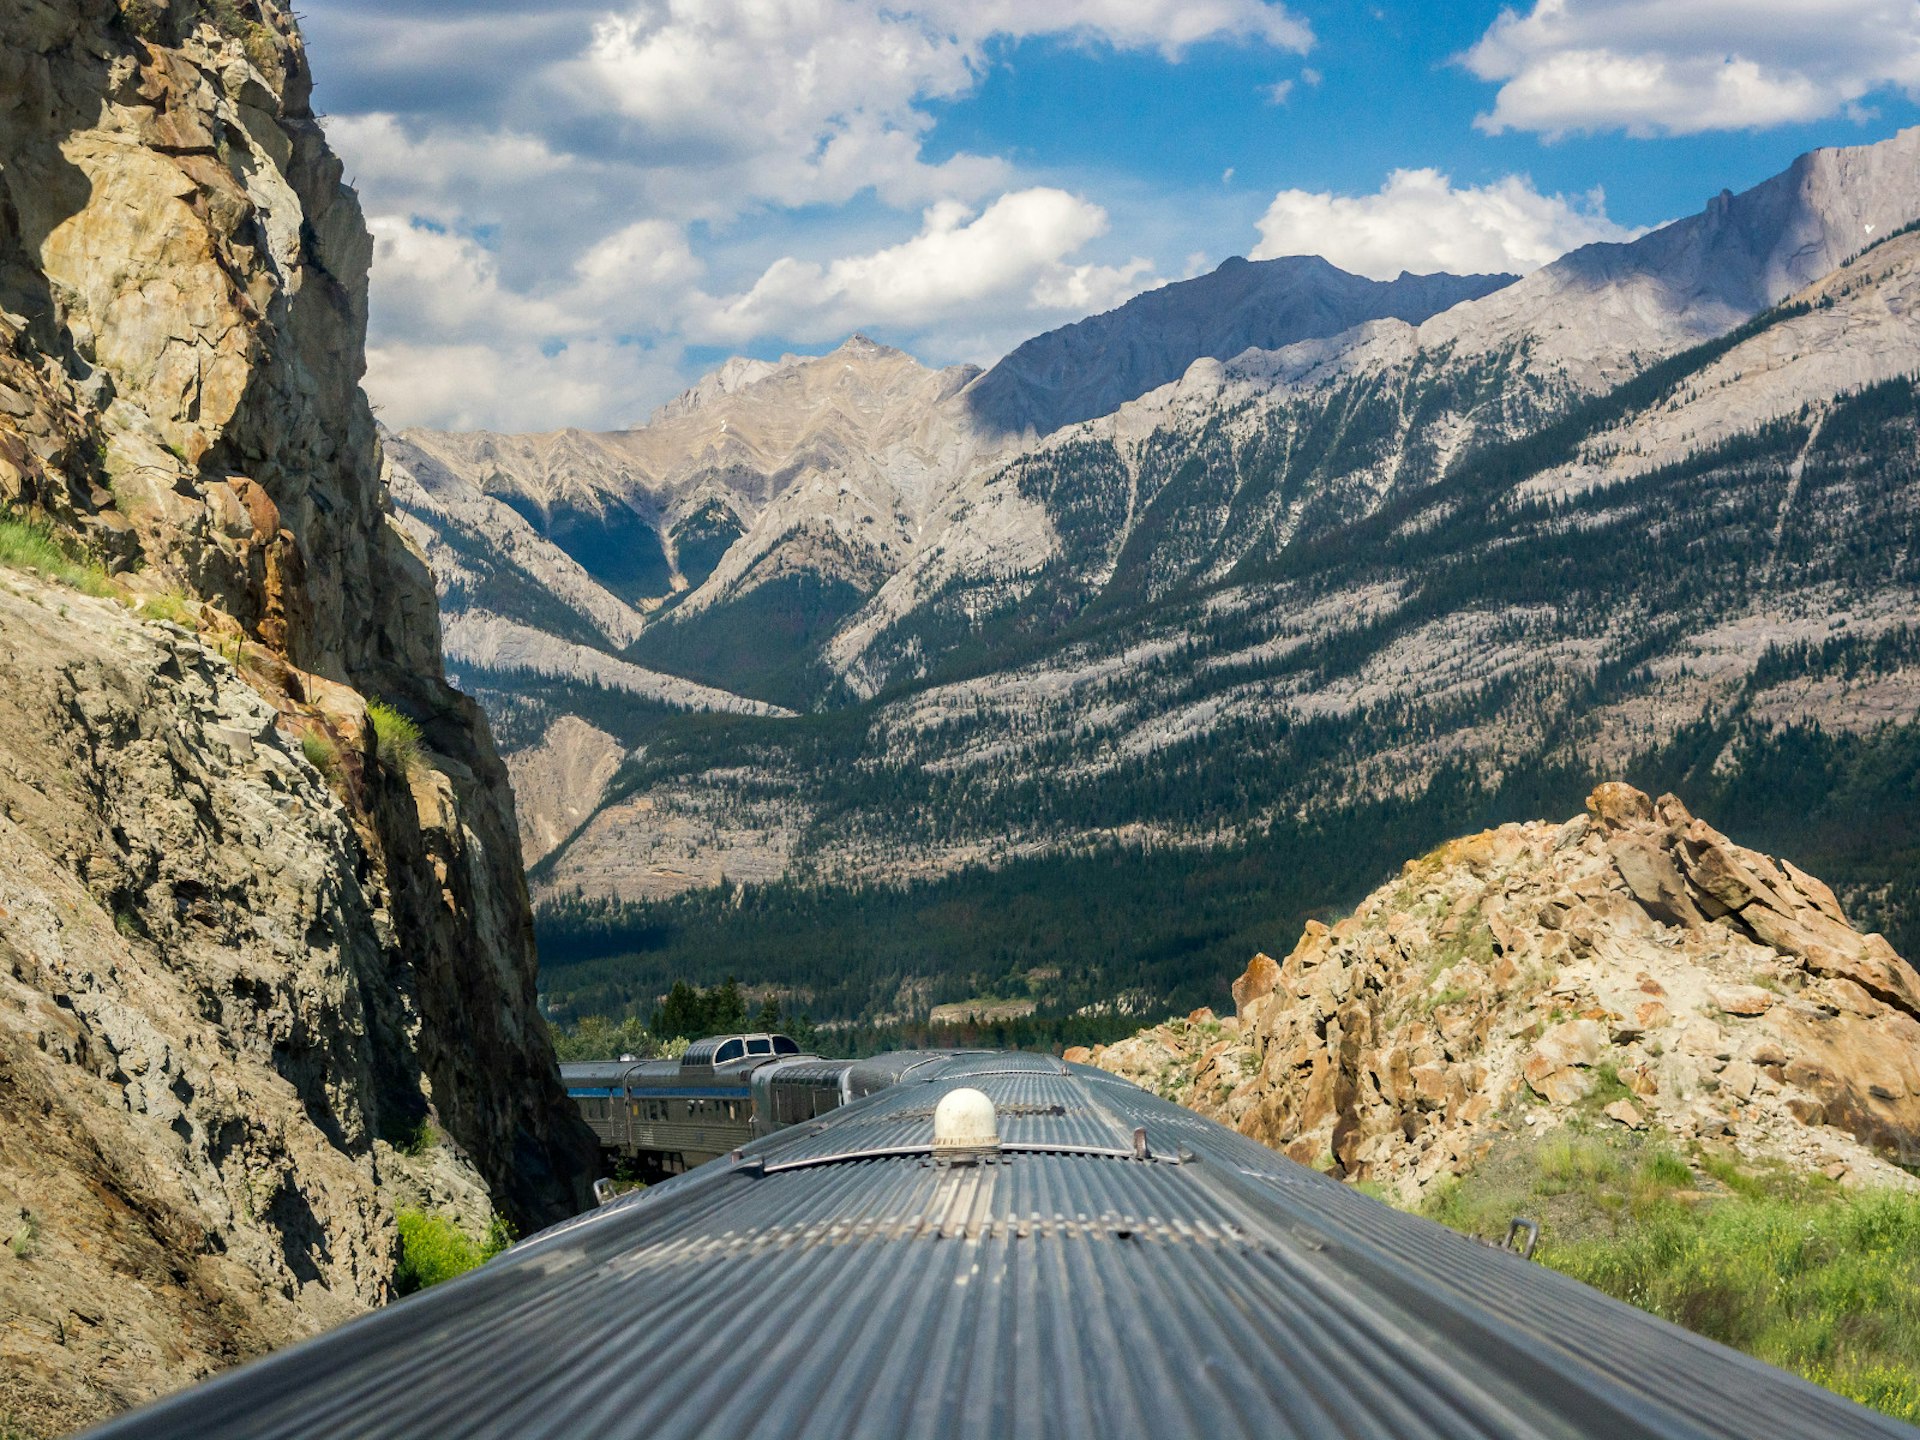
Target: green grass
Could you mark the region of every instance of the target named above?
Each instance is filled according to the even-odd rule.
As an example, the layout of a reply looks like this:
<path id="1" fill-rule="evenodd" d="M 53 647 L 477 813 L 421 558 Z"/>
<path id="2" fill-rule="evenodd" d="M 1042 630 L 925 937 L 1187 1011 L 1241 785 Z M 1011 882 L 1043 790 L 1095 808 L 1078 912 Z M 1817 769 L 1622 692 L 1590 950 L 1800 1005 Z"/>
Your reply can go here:
<path id="1" fill-rule="evenodd" d="M 115 590 L 104 568 L 45 524 L 11 517 L 0 517 L 0 565 L 36 572 L 70 585 L 86 594 L 102 597 L 115 595 Z"/>
<path id="2" fill-rule="evenodd" d="M 1550 1249 L 1542 1258 L 1555 1268 L 1621 1299 L 1903 1419 L 1920 1420 L 1920 1196 L 1886 1191 L 1796 1198 L 1739 1194 L 1706 1205 L 1658 1207 L 1622 1235 Z"/>
<path id="3" fill-rule="evenodd" d="M 1726 1154 L 1681 1155 L 1661 1135 L 1571 1127 L 1538 1139 L 1518 1137 L 1468 1176 L 1435 1192 L 1423 1208 L 1428 1216 L 1475 1235 L 1499 1236 L 1514 1215 L 1541 1221 L 1540 1262 L 1621 1299 L 1904 1420 L 1920 1421 L 1920 1195 L 1891 1191 L 1855 1192 L 1783 1166 L 1751 1167 Z"/>
<path id="4" fill-rule="evenodd" d="M 301 736 L 301 749 L 306 760 L 329 782 L 335 781 L 339 766 L 339 750 L 337 744 L 327 735 L 316 733 L 308 733 Z"/>
<path id="5" fill-rule="evenodd" d="M 170 590 L 161 594 L 146 597 L 140 605 L 140 612 L 144 617 L 171 622 L 190 630 L 198 629 L 200 604 L 198 600 L 179 590 Z"/>
<path id="6" fill-rule="evenodd" d="M 375 699 L 367 703 L 367 714 L 375 735 L 377 759 L 395 773 L 401 775 L 411 774 L 423 764 L 422 732 L 417 724 L 386 701 Z"/>
<path id="7" fill-rule="evenodd" d="M 428 1116 L 422 1115 L 417 1121 L 411 1124 L 402 1123 L 387 1137 L 396 1150 L 410 1157 L 418 1157 L 427 1153 L 436 1142 L 436 1129 Z"/>
<path id="8" fill-rule="evenodd" d="M 470 1271 L 510 1247 L 514 1239 L 512 1228 L 502 1217 L 495 1216 L 482 1240 L 476 1244 L 447 1217 L 414 1210 L 401 1210 L 397 1216 L 400 1244 L 395 1274 L 395 1289 L 399 1295 L 408 1295 Z"/>
<path id="9" fill-rule="evenodd" d="M 30 1213 L 26 1213 L 9 1238 L 8 1247 L 15 1259 L 22 1260 L 30 1259 L 38 1252 L 39 1226 L 37 1218 Z"/>

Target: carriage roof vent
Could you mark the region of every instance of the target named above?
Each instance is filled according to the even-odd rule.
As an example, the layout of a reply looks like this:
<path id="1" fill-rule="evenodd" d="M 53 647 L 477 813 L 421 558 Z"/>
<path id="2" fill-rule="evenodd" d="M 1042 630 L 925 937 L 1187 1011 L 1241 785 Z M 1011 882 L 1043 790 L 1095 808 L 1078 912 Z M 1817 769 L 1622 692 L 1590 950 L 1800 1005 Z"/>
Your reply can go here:
<path id="1" fill-rule="evenodd" d="M 933 1152 L 936 1158 L 958 1163 L 972 1163 L 980 1158 L 998 1153 L 1000 1146 L 995 1108 L 991 1099 L 980 1090 L 963 1087 L 948 1092 L 937 1104 L 933 1118 Z"/>

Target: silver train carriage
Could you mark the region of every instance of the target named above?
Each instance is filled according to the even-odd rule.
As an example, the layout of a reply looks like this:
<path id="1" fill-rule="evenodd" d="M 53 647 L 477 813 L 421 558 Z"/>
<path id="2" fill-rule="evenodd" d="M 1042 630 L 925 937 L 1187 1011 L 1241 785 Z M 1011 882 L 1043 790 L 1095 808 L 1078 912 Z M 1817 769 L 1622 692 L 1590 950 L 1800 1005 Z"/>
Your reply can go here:
<path id="1" fill-rule="evenodd" d="M 800 1046 L 786 1035 L 738 1034 L 697 1040 L 678 1060 L 568 1062 L 560 1067 L 566 1091 L 604 1150 L 631 1163 L 643 1179 L 657 1180 L 726 1154 L 765 1131 L 756 1129 L 751 1078 L 758 1070 L 801 1057 Z"/>
<path id="2" fill-rule="evenodd" d="M 698 1040 L 677 1060 L 578 1062 L 560 1066 L 566 1090 L 605 1151 L 627 1162 L 640 1177 L 651 1181 L 680 1173 L 790 1125 L 804 1123 L 968 1051 L 897 1052 L 870 1060 L 833 1060 L 806 1053 L 789 1037 L 777 1034 L 735 1034 Z"/>

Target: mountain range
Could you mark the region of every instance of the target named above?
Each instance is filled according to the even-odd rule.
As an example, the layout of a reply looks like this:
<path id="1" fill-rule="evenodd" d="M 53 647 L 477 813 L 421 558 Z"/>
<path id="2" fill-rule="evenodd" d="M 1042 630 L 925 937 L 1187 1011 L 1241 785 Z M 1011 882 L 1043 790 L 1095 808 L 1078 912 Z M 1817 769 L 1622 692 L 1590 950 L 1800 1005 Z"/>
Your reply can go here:
<path id="1" fill-rule="evenodd" d="M 1910 764 L 1920 684 L 1914 458 L 1920 130 L 1868 146 L 1811 152 L 1777 177 L 1628 243 L 1587 246 L 1529 275 L 1362 280 L 1313 257 L 1237 262 L 1028 342 L 988 371 L 933 370 L 858 335 L 827 356 L 731 362 L 636 429 L 607 435 L 390 435 L 392 493 L 439 573 L 450 663 L 486 705 L 510 755 L 544 928 L 545 985 L 562 1012 L 645 1004 L 669 979 L 724 970 L 845 1021 L 916 1015 L 932 1004 L 1027 992 L 1041 1015 L 1218 999 L 1203 984 L 1338 895 L 1357 899 L 1399 855 L 1464 826 L 1575 805 L 1594 780 L 1627 773 L 1740 816 L 1785 772 L 1811 789 L 1785 831 L 1755 837 L 1834 876 L 1855 907 L 1908 948 L 1910 830 L 1866 777 Z M 1138 935 L 1070 942 L 1062 965 L 1014 897 L 1091 886 L 1122 896 L 1155 885 L 1200 886 L 1210 905 L 1137 918 Z M 940 907 L 975 906 L 985 927 L 943 949 Z M 803 920 L 841 956 L 801 959 L 780 939 Z M 879 883 L 907 909 L 890 931 L 858 899 Z"/>

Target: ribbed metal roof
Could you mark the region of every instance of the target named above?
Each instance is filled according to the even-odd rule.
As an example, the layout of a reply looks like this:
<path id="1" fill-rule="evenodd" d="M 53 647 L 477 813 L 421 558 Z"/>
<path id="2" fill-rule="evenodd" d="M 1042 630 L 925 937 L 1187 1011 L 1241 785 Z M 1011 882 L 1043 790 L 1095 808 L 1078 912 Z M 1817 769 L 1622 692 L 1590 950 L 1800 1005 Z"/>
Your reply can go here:
<path id="1" fill-rule="evenodd" d="M 372 1437 L 376 1440 L 833 1436 L 1152 1437 L 1709 1437 L 1912 1436 L 1920 1433 L 1605 1297 L 1551 1271 L 1398 1212 L 1109 1076 L 1032 1057 L 968 1057 L 894 1066 L 898 1081 L 865 1100 L 535 1237 L 476 1272 L 106 1427 L 100 1437 Z M 987 1164 L 939 1166 L 930 1159 L 932 1105 L 963 1082 L 994 1097 L 1007 1150 Z M 1150 1159 L 1134 1158 L 1134 1128 L 1145 1128 Z"/>
<path id="2" fill-rule="evenodd" d="M 678 1078 L 681 1068 L 677 1060 L 660 1061 L 612 1061 L 568 1062 L 560 1066 L 563 1085 L 569 1088 L 597 1088 L 616 1087 L 624 1083 L 667 1082 Z"/>

